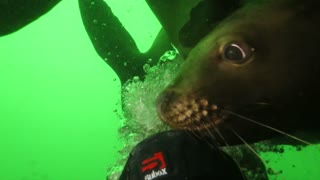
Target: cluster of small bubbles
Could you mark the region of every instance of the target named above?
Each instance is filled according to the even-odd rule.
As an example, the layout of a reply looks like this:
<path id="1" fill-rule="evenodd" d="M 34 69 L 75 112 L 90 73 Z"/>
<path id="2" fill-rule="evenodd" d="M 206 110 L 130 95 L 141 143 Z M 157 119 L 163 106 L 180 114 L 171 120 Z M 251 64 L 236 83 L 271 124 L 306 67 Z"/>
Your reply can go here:
<path id="1" fill-rule="evenodd" d="M 273 152 L 278 153 L 283 153 L 284 151 L 284 147 L 282 146 L 274 146 L 272 149 Z"/>
<path id="2" fill-rule="evenodd" d="M 255 159 L 249 155 L 245 152 L 249 149 L 246 145 L 241 145 L 237 146 L 237 150 L 241 151 L 241 153 L 235 151 L 233 147 L 225 147 L 228 151 L 230 156 L 235 160 L 248 180 L 263 179 L 268 179 L 268 177 L 271 179 L 282 179 L 287 176 L 285 175 L 291 173 L 286 169 L 289 167 L 298 169 L 298 164 L 292 163 L 283 169 L 279 169 L 280 163 L 284 162 L 286 155 L 285 153 L 295 151 L 301 151 L 306 149 L 303 148 L 310 147 L 309 145 L 298 144 L 294 143 L 290 145 L 287 143 L 286 138 L 281 137 L 259 142 L 254 144 L 248 144 L 252 149 L 252 151 L 247 151 L 252 154 L 256 154 L 258 158 Z M 255 166 L 258 167 L 257 162 L 263 162 L 263 168 L 255 168 Z M 266 172 L 267 178 L 265 178 L 262 175 Z M 295 153 L 301 153 L 297 152 Z"/>
<path id="3" fill-rule="evenodd" d="M 257 169 L 253 170 L 244 169 L 244 173 L 247 178 L 247 179 L 258 180 L 258 179 L 261 180 L 266 180 L 268 179 L 266 173 L 265 175 L 265 170 L 262 168 L 255 168 Z"/>
<path id="4" fill-rule="evenodd" d="M 251 152 L 253 151 L 246 146 L 248 145 L 239 145 L 235 146 L 229 146 L 222 148 L 225 152 L 231 156 L 237 163 L 240 166 L 241 170 L 248 180 L 249 179 L 268 179 L 267 173 L 265 170 L 264 162 L 260 161 L 262 160 L 256 156 L 257 155 Z M 252 144 L 250 145 L 252 149 L 257 152 L 266 151 L 264 152 L 269 151 L 271 150 L 271 146 L 266 142 L 259 142 L 261 143 Z"/>
<path id="5" fill-rule="evenodd" d="M 270 144 L 266 142 L 262 143 L 259 143 L 255 144 L 255 148 L 257 151 L 258 152 L 267 152 L 272 151 L 272 147 L 271 144 Z"/>
<path id="6" fill-rule="evenodd" d="M 115 171 L 121 171 L 129 154 L 136 144 L 140 142 L 147 137 L 153 134 L 171 129 L 161 121 L 157 114 L 156 101 L 158 95 L 173 79 L 177 73 L 176 69 L 179 68 L 182 63 L 182 59 L 176 54 L 176 59 L 172 60 L 168 63 L 163 64 L 159 63 L 155 66 L 149 67 L 143 82 L 137 75 L 123 85 L 122 90 L 122 102 L 123 112 L 125 117 L 122 126 L 119 130 L 120 138 L 124 140 L 124 146 L 119 153 L 120 153 L 121 157 L 115 166 L 116 168 L 112 169 L 109 179 L 117 179 L 120 173 Z"/>
<path id="7" fill-rule="evenodd" d="M 243 159 L 243 151 L 241 150 L 241 146 L 236 146 L 230 147 L 226 146 L 228 147 L 222 147 L 223 152 L 224 151 L 231 156 L 236 160 L 240 160 Z"/>
<path id="8" fill-rule="evenodd" d="M 174 50 L 170 50 L 164 53 L 165 54 L 161 56 L 158 62 L 158 65 L 165 63 L 166 63 L 175 59 L 179 53 L 177 49 L 171 44 Z"/>
<path id="9" fill-rule="evenodd" d="M 107 180 L 118 180 L 120 176 L 122 171 L 122 167 L 117 166 L 113 166 L 115 167 L 112 167 L 108 169 L 107 170 L 107 174 L 109 174 L 109 177 L 108 175 Z"/>

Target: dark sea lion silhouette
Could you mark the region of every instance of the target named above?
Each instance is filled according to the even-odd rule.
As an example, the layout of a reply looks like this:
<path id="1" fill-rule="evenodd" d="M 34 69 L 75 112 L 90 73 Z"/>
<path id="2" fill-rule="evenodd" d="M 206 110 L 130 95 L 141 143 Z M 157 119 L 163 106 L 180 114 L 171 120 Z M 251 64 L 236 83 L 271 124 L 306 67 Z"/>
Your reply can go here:
<path id="1" fill-rule="evenodd" d="M 253 0 L 246 3 L 216 26 L 194 47 L 188 56 L 178 76 L 166 89 L 158 99 L 159 114 L 164 122 L 177 129 L 183 129 L 215 137 L 216 142 L 223 144 L 232 144 L 243 143 L 239 136 L 247 142 L 254 142 L 272 137 L 281 131 L 288 132 L 293 132 L 297 130 L 319 130 L 314 121 L 318 117 L 320 84 L 318 78 L 320 74 L 320 55 L 318 49 L 320 38 L 320 19 L 319 2 L 311 0 Z"/>
<path id="2" fill-rule="evenodd" d="M 3 0 L 1 1 L 0 2 L 0 36 L 6 35 L 14 32 L 18 30 L 31 22 L 35 20 L 50 10 L 57 4 L 62 0 L 54 0 L 36 1 L 14 0 Z"/>
<path id="3" fill-rule="evenodd" d="M 147 63 L 152 66 L 156 64 L 158 59 L 163 53 L 171 48 L 170 41 L 164 31 L 160 32 L 152 46 L 146 53 L 141 53 L 138 48 L 133 39 L 112 11 L 108 4 L 103 0 L 78 0 L 82 19 L 86 30 L 95 49 L 99 55 L 118 75 L 122 84 L 135 76 L 137 76 L 143 79 L 145 72 L 142 66 Z M 147 61 L 151 59 L 153 61 Z"/>

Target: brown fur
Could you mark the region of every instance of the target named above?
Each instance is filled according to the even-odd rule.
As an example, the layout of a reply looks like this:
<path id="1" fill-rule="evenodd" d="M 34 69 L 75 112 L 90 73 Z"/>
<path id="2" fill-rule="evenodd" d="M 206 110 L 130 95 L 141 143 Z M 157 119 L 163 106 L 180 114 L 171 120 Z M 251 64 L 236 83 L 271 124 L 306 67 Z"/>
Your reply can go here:
<path id="1" fill-rule="evenodd" d="M 242 143 L 234 133 L 235 132 L 249 142 L 254 142 L 274 136 L 276 132 L 246 120 L 238 115 L 246 117 L 280 130 L 287 132 L 293 132 L 297 130 L 306 130 L 317 129 L 312 122 L 318 114 L 320 95 L 319 79 L 320 75 L 320 54 L 319 50 L 320 34 L 320 19 L 319 2 L 310 0 L 258 0 L 249 2 L 225 19 L 193 48 L 183 66 L 180 73 L 172 83 L 162 94 L 158 100 L 158 110 L 162 120 L 177 129 L 185 129 L 215 135 L 217 142 L 232 144 Z M 249 58 L 241 62 L 235 62 L 227 59 L 224 54 L 225 48 L 231 42 L 242 45 L 252 53 Z"/>

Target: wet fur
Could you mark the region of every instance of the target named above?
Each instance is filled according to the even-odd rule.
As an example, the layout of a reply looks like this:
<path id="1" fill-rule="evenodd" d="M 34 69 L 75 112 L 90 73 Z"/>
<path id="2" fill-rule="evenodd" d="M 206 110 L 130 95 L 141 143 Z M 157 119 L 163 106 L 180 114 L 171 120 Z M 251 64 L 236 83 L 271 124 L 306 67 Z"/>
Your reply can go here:
<path id="1" fill-rule="evenodd" d="M 320 19 L 319 2 L 310 0 L 257 0 L 250 1 L 226 18 L 195 46 L 190 53 L 177 77 L 166 89 L 158 99 L 158 106 L 159 114 L 163 121 L 175 128 L 199 132 L 203 135 L 213 134 L 219 144 L 233 144 L 244 143 L 234 134 L 237 133 L 248 142 L 254 142 L 272 137 L 279 133 L 246 120 L 245 117 L 267 125 L 285 132 L 294 132 L 298 130 L 310 131 L 320 129 L 313 123 L 318 115 L 320 92 L 319 80 L 320 74 L 320 55 L 319 50 L 320 32 Z M 244 42 L 255 49 L 252 60 L 242 64 L 235 64 L 222 58 L 221 46 L 232 41 Z"/>

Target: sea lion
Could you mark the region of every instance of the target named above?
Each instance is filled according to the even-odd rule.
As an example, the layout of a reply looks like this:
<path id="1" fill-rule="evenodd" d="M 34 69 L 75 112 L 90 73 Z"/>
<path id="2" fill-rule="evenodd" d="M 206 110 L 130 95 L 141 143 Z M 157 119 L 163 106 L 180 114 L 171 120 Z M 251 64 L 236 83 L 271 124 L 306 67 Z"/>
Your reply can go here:
<path id="1" fill-rule="evenodd" d="M 319 94 L 320 56 L 318 49 L 320 38 L 320 19 L 319 2 L 311 0 L 250 0 L 220 23 L 191 50 L 179 74 L 175 79 L 163 92 L 158 99 L 158 114 L 164 122 L 177 129 L 182 129 L 214 137 L 216 142 L 222 145 L 227 144 L 231 145 L 245 142 L 252 143 L 272 137 L 282 132 L 294 132 L 298 130 L 319 130 L 312 121 L 317 118 L 320 98 Z"/>

